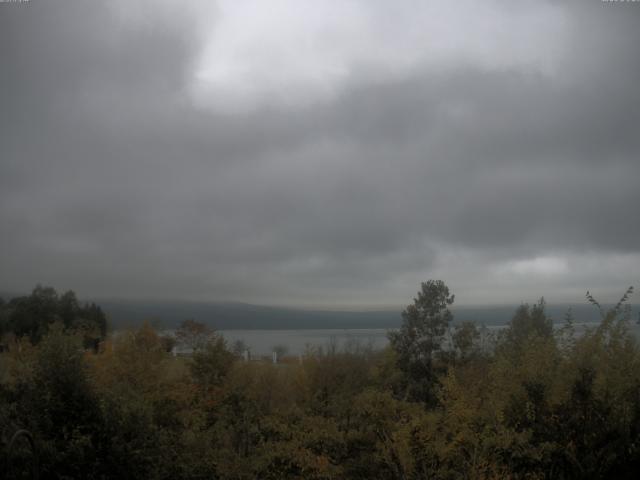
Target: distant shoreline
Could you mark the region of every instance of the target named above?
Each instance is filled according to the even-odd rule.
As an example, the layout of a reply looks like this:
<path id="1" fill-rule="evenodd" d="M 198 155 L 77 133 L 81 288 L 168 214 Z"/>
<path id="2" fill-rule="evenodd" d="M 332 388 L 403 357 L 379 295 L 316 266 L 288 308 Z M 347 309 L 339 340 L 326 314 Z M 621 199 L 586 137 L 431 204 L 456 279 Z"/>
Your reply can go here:
<path id="1" fill-rule="evenodd" d="M 283 307 L 268 307 L 248 304 L 216 303 L 163 302 L 104 301 L 99 303 L 106 313 L 114 329 L 139 326 L 145 321 L 151 322 L 156 328 L 165 329 L 175 328 L 182 320 L 191 319 L 204 323 L 216 330 L 266 330 L 347 329 L 383 329 L 396 328 L 402 323 L 401 310 L 395 311 L 382 310 L 368 311 L 306 310 Z M 518 305 L 495 306 L 459 307 L 452 307 L 454 323 L 468 321 L 488 325 L 506 325 L 512 317 Z M 567 310 L 571 308 L 576 322 L 589 322 L 600 321 L 599 313 L 593 306 L 586 304 L 578 305 L 561 304 L 546 306 L 547 312 L 556 324 L 564 320 Z M 638 314 L 634 312 L 634 320 Z"/>

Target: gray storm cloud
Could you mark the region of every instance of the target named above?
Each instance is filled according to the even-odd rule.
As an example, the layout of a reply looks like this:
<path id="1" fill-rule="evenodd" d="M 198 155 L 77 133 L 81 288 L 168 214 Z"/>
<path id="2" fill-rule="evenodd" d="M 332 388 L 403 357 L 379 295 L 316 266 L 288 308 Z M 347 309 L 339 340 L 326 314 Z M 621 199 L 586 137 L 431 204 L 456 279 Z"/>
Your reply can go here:
<path id="1" fill-rule="evenodd" d="M 541 295 L 560 301 L 580 299 L 586 289 L 616 294 L 638 279 L 640 224 L 636 210 L 640 199 L 640 106 L 639 5 L 597 2 L 489 2 L 481 7 L 464 1 L 455 8 L 420 2 L 393 9 L 381 2 L 328 2 L 322 7 L 278 0 L 269 12 L 257 2 L 182 3 L 35 1 L 0 5 L 0 139 L 0 290 L 20 291 L 42 282 L 76 290 L 82 295 L 229 300 L 298 305 L 392 305 L 404 303 L 423 279 L 445 278 L 463 303 L 529 300 Z"/>

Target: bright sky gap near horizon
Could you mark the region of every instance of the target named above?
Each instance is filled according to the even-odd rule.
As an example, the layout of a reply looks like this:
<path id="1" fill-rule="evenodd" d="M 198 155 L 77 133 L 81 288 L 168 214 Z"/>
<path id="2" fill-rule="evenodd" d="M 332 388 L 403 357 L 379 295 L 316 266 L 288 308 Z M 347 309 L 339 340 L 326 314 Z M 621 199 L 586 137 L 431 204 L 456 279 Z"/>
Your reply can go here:
<path id="1" fill-rule="evenodd" d="M 390 2 L 357 0 L 137 1 L 32 0 L 0 5 L 0 292 L 28 292 L 37 282 L 76 291 L 81 298 L 136 298 L 242 302 L 319 308 L 375 308 L 407 304 L 425 279 L 443 278 L 461 305 L 532 302 L 542 295 L 551 303 L 581 303 L 587 289 L 604 303 L 616 301 L 629 285 L 640 284 L 640 3 L 576 1 Z"/>

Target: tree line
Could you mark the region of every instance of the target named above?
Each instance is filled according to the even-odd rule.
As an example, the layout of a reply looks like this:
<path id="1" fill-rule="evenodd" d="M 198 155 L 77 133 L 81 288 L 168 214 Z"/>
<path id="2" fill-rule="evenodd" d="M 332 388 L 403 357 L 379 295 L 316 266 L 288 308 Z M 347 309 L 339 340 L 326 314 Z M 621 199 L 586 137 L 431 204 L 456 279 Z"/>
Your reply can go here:
<path id="1" fill-rule="evenodd" d="M 54 288 L 37 285 L 30 295 L 13 298 L 7 302 L 0 298 L 0 339 L 10 340 L 14 338 L 28 341 L 33 344 L 39 343 L 42 338 L 47 335 L 52 325 L 59 323 L 68 331 L 81 334 L 86 347 L 97 347 L 98 343 L 106 338 L 107 330 L 107 320 L 106 316 L 100 307 L 94 303 L 81 304 L 72 290 L 59 295 Z"/>
<path id="2" fill-rule="evenodd" d="M 30 431 L 37 449 L 40 478 L 259 479 L 349 479 L 634 478 L 640 466 L 640 350 L 631 329 L 630 289 L 615 307 L 605 311 L 589 293 L 587 299 L 602 313 L 600 324 L 578 335 L 570 311 L 558 329 L 546 314 L 544 301 L 519 307 L 506 328 L 487 339 L 473 323 L 454 325 L 450 307 L 455 299 L 443 281 L 424 282 L 413 302 L 403 312 L 401 329 L 389 332 L 389 346 L 378 352 L 355 344 L 343 350 L 331 346 L 311 349 L 301 358 L 280 364 L 245 362 L 227 346 L 224 339 L 197 322 L 184 322 L 176 337 L 195 351 L 188 357 L 170 355 L 170 343 L 147 323 L 135 330 L 108 335 L 100 316 L 87 313 L 100 307 L 74 305 L 74 314 L 65 316 L 62 297 L 38 286 L 30 298 L 2 304 L 2 326 L 8 350 L 0 354 L 0 429 Z M 87 330 L 100 334 L 100 348 L 95 349 L 87 342 Z M 20 472 L 20 459 L 2 458 L 7 465 L 14 462 L 13 472 Z"/>

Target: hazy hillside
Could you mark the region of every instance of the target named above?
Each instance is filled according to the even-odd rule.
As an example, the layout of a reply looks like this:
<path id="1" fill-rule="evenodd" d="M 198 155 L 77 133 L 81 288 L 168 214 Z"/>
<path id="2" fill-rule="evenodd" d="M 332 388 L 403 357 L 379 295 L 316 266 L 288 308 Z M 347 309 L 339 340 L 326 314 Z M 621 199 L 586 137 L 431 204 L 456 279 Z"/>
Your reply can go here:
<path id="1" fill-rule="evenodd" d="M 175 327 L 180 321 L 189 318 L 205 323 L 216 329 L 269 329 L 370 328 L 397 328 L 401 322 L 401 306 L 396 310 L 358 311 L 329 311 L 260 306 L 241 303 L 205 303 L 153 301 L 101 300 L 98 302 L 106 312 L 114 329 L 139 325 L 145 320 L 149 320 L 159 327 L 168 328 Z M 502 306 L 453 307 L 454 322 L 471 321 L 488 325 L 505 325 L 512 317 L 517 305 Z M 590 322 L 599 320 L 597 310 L 588 305 L 574 305 L 572 308 L 576 322 Z M 549 305 L 547 311 L 556 323 L 563 320 L 569 305 Z"/>
<path id="2" fill-rule="evenodd" d="M 100 299 L 79 299 L 83 301 L 93 301 L 102 307 L 108 317 L 111 327 L 115 329 L 140 326 L 146 319 L 159 328 L 173 328 L 185 319 L 193 319 L 205 323 L 215 329 L 314 329 L 397 328 L 401 322 L 401 305 L 396 309 L 359 311 L 311 310 L 296 308 L 263 306 L 244 303 L 224 302 L 150 301 L 146 300 Z M 504 325 L 510 321 L 518 305 L 482 306 L 453 306 L 454 322 L 473 321 L 480 324 L 491 325 Z M 562 322 L 570 306 L 576 322 L 594 322 L 599 320 L 597 309 L 586 303 L 577 305 L 561 304 L 547 306 L 547 312 L 555 323 Z M 6 300 L 24 294 L 8 293 L 0 293 L 0 297 Z M 638 312 L 636 307 L 632 318 L 637 318 Z"/>

